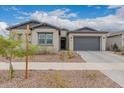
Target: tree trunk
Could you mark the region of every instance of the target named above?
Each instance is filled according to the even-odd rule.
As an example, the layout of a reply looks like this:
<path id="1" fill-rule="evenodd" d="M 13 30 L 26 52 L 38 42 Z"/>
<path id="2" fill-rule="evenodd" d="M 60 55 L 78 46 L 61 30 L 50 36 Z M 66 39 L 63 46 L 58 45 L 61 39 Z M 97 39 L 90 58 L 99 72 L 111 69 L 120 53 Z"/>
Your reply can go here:
<path id="1" fill-rule="evenodd" d="M 26 35 L 26 62 L 25 75 L 25 79 L 28 79 L 28 49 L 29 45 L 28 47 L 29 40 L 28 39 L 29 29 L 29 25 L 27 25 L 27 29 L 25 33 Z"/>
<path id="2" fill-rule="evenodd" d="M 12 62 L 12 58 L 9 58 L 9 64 L 10 62 L 9 67 L 9 75 L 10 79 L 14 78 L 14 72 Z"/>

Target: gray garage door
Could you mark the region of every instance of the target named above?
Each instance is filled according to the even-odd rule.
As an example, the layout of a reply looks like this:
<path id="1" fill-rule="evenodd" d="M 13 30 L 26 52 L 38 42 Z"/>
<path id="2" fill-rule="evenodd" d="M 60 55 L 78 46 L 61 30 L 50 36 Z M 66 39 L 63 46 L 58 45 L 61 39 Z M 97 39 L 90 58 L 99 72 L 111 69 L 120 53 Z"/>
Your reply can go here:
<path id="1" fill-rule="evenodd" d="M 74 37 L 74 50 L 81 50 L 85 51 L 92 50 L 90 51 L 100 50 L 100 37 Z"/>

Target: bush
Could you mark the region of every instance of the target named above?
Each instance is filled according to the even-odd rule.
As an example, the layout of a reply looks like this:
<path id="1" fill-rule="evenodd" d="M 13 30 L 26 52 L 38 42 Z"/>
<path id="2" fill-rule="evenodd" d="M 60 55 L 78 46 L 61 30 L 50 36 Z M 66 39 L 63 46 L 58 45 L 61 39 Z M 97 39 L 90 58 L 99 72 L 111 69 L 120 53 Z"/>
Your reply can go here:
<path id="1" fill-rule="evenodd" d="M 67 54 L 68 59 L 70 59 L 74 57 L 75 56 L 73 52 L 69 50 L 68 49 Z"/>
<path id="2" fill-rule="evenodd" d="M 112 46 L 113 51 L 120 51 L 116 43 Z"/>
<path id="3" fill-rule="evenodd" d="M 45 78 L 44 76 L 44 80 L 47 80 L 47 84 L 49 87 L 62 88 L 66 88 L 71 87 L 70 81 L 63 79 L 60 73 L 58 72 L 54 73 L 56 74 L 46 76 Z"/>
<path id="4" fill-rule="evenodd" d="M 65 52 L 61 52 L 59 55 L 59 57 L 63 62 L 65 59 Z"/>
<path id="5" fill-rule="evenodd" d="M 124 55 L 124 47 L 123 45 L 121 51 L 122 53 L 120 54 Z"/>
<path id="6" fill-rule="evenodd" d="M 56 54 L 56 52 L 54 48 L 47 48 L 46 46 L 42 47 L 44 46 L 40 46 L 39 50 L 36 54 L 40 55 L 45 54 L 43 55 L 48 54 Z"/>
<path id="7" fill-rule="evenodd" d="M 88 73 L 86 77 L 90 79 L 96 79 L 97 75 L 96 77 L 96 73 L 90 73 L 89 75 Z"/>

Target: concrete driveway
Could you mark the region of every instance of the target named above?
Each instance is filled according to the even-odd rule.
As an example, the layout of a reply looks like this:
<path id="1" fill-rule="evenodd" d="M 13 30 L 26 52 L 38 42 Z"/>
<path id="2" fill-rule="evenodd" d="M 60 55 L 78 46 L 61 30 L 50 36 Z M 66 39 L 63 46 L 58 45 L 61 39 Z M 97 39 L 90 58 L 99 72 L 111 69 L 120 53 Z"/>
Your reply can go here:
<path id="1" fill-rule="evenodd" d="M 85 61 L 93 63 L 98 63 L 96 62 L 101 63 L 124 63 L 124 57 L 123 57 L 119 55 L 117 55 L 107 51 L 79 51 L 78 53 L 82 56 Z"/>
<path id="2" fill-rule="evenodd" d="M 112 52 L 102 51 L 103 52 L 99 51 L 79 51 L 77 52 L 86 62 L 91 63 L 101 63 L 102 66 L 102 63 L 108 63 L 110 65 L 114 63 L 116 64 L 117 63 L 122 63 L 123 65 L 124 61 L 124 57 L 114 54 L 110 53 Z M 114 81 L 123 87 L 124 87 L 124 70 L 123 69 L 121 70 L 117 69 L 114 69 L 110 70 L 99 70 L 102 72 Z M 118 67 L 118 65 L 114 65 L 117 67 Z"/>

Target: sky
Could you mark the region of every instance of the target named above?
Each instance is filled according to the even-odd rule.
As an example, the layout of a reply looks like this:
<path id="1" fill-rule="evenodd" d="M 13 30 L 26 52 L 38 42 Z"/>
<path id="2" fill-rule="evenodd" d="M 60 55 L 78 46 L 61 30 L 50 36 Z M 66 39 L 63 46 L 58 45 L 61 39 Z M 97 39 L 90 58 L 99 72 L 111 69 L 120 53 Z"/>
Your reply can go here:
<path id="1" fill-rule="evenodd" d="M 16 5 L 18 6 L 12 5 L 8 5 L 10 6 L 5 5 L 1 5 L 0 8 L 0 33 L 4 34 L 6 26 L 7 27 L 13 25 L 30 20 L 32 19 L 41 22 L 45 22 L 59 27 L 64 28 L 71 30 L 73 30 L 84 27 L 90 27 L 97 30 L 104 31 L 117 31 L 124 30 L 124 6 L 120 5 L 115 5 L 117 6 L 112 5 L 108 6 L 110 5 L 38 5 Z"/>

